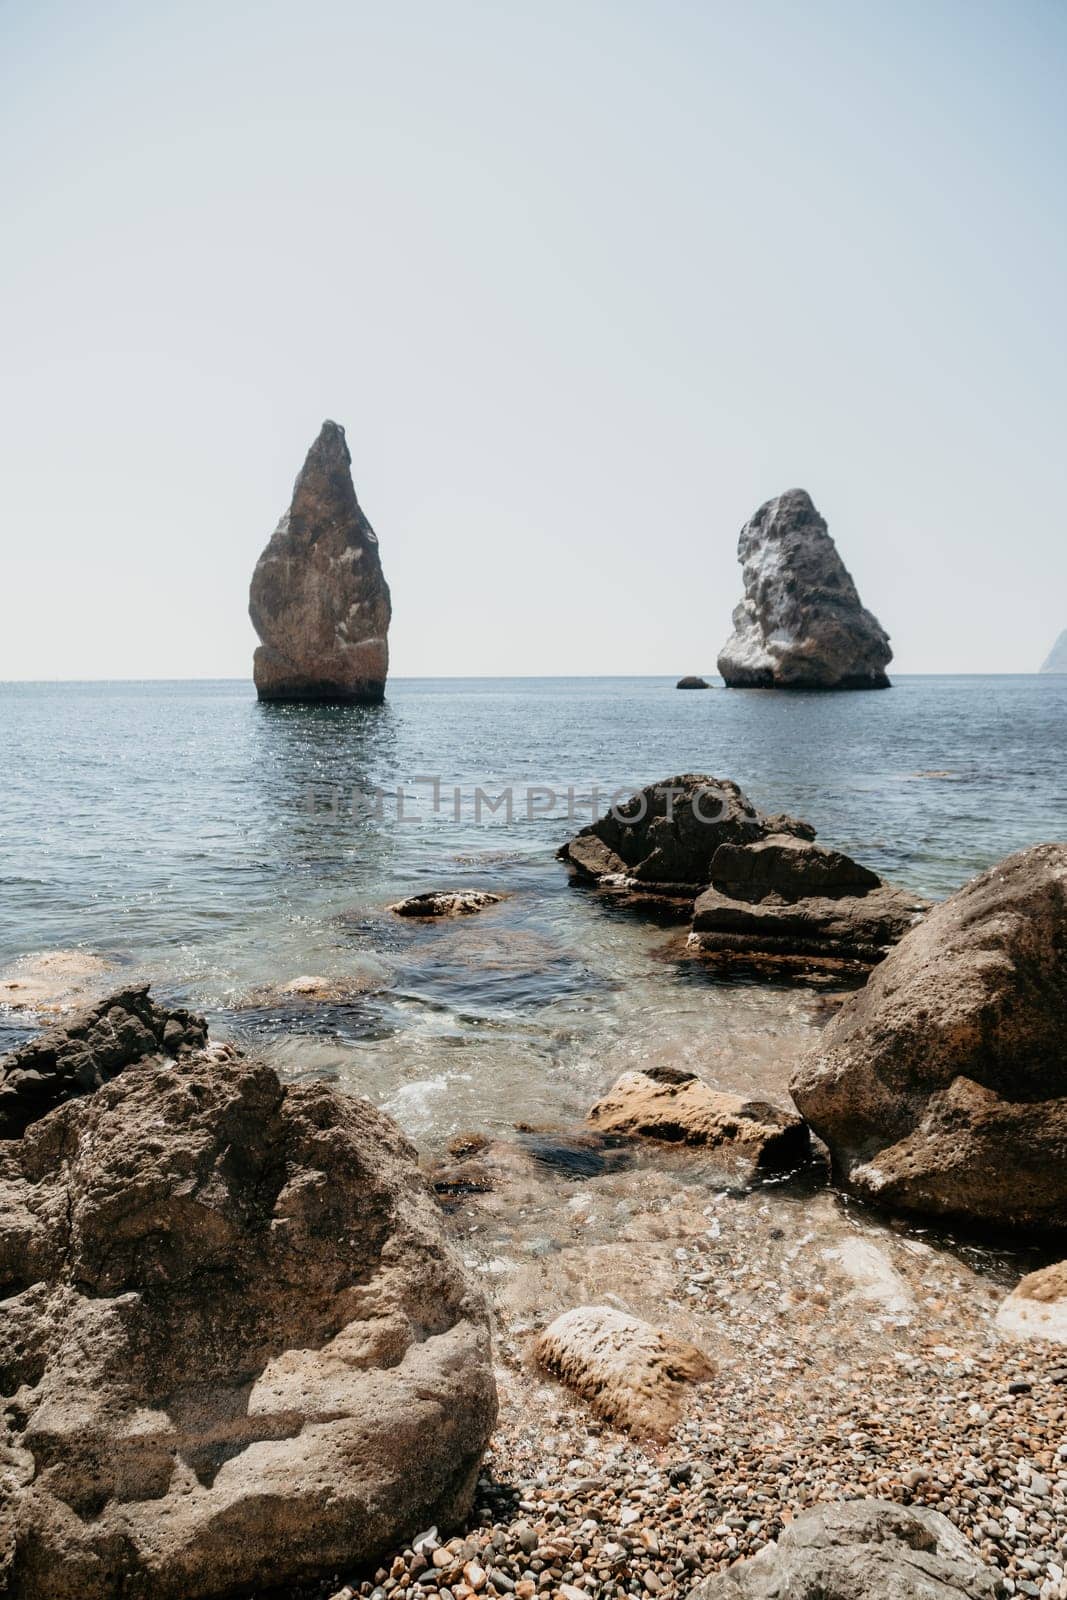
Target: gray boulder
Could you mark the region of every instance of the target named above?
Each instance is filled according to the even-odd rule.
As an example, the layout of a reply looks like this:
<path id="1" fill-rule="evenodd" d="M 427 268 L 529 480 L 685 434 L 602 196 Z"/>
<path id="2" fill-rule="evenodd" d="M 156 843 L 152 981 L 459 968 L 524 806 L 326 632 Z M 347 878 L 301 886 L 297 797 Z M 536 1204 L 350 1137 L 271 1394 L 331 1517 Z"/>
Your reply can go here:
<path id="1" fill-rule="evenodd" d="M 351 459 L 341 426 L 326 420 L 295 482 L 292 500 L 258 562 L 251 580 L 249 614 L 261 642 L 254 655 L 254 679 L 260 700 L 375 704 L 383 699 L 388 666 L 388 630 L 391 618 L 390 592 L 382 572 L 377 538 L 357 499 L 350 471 Z"/>
<path id="2" fill-rule="evenodd" d="M 1067 845 L 1045 843 L 1008 857 L 940 905 L 891 952 L 863 988 L 843 1005 L 795 1074 L 790 1090 L 801 1113 L 830 1148 L 838 1180 L 863 1197 L 892 1209 L 972 1223 L 1052 1233 L 1067 1228 L 1067 940 Z"/>
<path id="3" fill-rule="evenodd" d="M 284 1087 L 271 1069 L 223 1046 L 161 1053 L 151 1024 L 134 1017 L 147 1033 L 140 1058 L 94 1062 L 99 1085 L 26 1122 L 21 1137 L 0 1142 L 0 1385 L 0 1591 L 28 1600 L 187 1600 L 328 1581 L 341 1569 L 362 1566 L 431 1524 L 455 1528 L 467 1514 L 496 1409 L 487 1307 L 445 1238 L 439 1209 L 402 1132 L 373 1106 L 312 1081 Z M 55 1039 L 49 1049 L 57 1061 L 86 1042 Z"/>
<path id="4" fill-rule="evenodd" d="M 718 669 L 728 687 L 806 690 L 889 688 L 885 669 L 892 658 L 888 636 L 875 617 L 865 609 L 823 520 L 805 490 L 793 489 L 764 504 L 741 531 L 737 556 L 743 567 L 744 596 L 732 615 L 734 631 L 718 658 Z"/>
<path id="5" fill-rule="evenodd" d="M 776 1544 L 767 1546 L 753 1558 L 705 1580 L 690 1592 L 689 1600 L 996 1600 L 1007 1592 L 999 1576 L 982 1562 L 971 1543 L 939 1512 L 877 1500 L 866 1500 L 821 1506 L 803 1514 L 786 1527 Z"/>

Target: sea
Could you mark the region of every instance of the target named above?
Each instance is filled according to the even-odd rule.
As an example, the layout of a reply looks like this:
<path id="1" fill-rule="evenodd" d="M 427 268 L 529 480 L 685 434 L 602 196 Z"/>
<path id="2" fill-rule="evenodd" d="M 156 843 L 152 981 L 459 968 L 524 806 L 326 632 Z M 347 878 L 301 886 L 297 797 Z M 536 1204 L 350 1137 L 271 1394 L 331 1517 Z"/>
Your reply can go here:
<path id="1" fill-rule="evenodd" d="M 890 692 L 809 695 L 751 691 L 680 692 L 665 678 L 392 679 L 381 707 L 261 706 L 246 681 L 22 683 L 0 685 L 0 967 L 48 950 L 90 951 L 113 966 L 115 986 L 144 977 L 159 997 L 207 1012 L 214 1033 L 265 1052 L 286 1078 L 324 1077 L 383 1106 L 428 1150 L 469 1129 L 499 1134 L 517 1121 L 549 1126 L 579 1117 L 621 1070 L 661 1063 L 689 1066 L 719 1086 L 783 1099 L 791 1065 L 821 1023 L 822 996 L 807 987 L 712 975 L 681 953 L 678 930 L 648 924 L 571 885 L 557 848 L 595 814 L 642 786 L 690 771 L 735 780 L 761 808 L 807 818 L 820 837 L 897 882 L 940 898 L 1007 853 L 1038 841 L 1067 839 L 1067 676 L 899 676 Z M 488 888 L 506 898 L 482 914 L 435 925 L 400 920 L 388 906 L 423 889 Z M 32 1032 L 34 1018 L 14 1010 L 0 1015 L 0 1049 Z M 305 976 L 330 980 L 326 1000 L 285 993 L 285 985 Z"/>

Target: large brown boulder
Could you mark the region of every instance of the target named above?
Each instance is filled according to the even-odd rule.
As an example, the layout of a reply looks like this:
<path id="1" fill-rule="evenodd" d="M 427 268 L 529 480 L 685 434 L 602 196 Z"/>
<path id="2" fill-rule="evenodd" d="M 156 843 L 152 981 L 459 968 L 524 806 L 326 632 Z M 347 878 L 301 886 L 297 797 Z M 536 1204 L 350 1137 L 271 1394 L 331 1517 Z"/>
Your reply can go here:
<path id="1" fill-rule="evenodd" d="M 734 631 L 718 658 L 718 669 L 728 687 L 807 690 L 888 688 L 886 668 L 892 657 L 889 638 L 877 619 L 865 608 L 822 518 L 805 490 L 795 488 L 765 503 L 741 530 L 737 557 L 743 568 L 744 596 L 732 615 Z"/>
<path id="2" fill-rule="evenodd" d="M 350 471 L 351 459 L 341 426 L 326 420 L 296 480 L 292 500 L 258 562 L 251 581 L 249 615 L 262 642 L 254 655 L 254 679 L 260 700 L 375 704 L 383 699 L 388 666 L 388 630 L 391 618 L 390 592 L 382 572 L 377 538 L 357 499 Z"/>
<path id="3" fill-rule="evenodd" d="M 797 1072 L 791 1088 L 800 1112 L 830 1147 L 837 1175 L 854 1192 L 890 1208 L 960 1221 L 1040 1231 L 1067 1229 L 1067 897 L 1067 845 L 1044 844 L 1008 857 L 938 907 L 893 950 L 862 990 L 846 1002 Z"/>
<path id="4" fill-rule="evenodd" d="M 439 1210 L 417 1167 L 415 1151 L 386 1115 L 319 1082 L 284 1087 L 271 1069 L 222 1046 L 129 1060 L 115 1076 L 27 1123 L 21 1137 L 0 1143 L 0 1379 L 0 1590 L 27 1600 L 185 1600 L 316 1581 L 372 1559 L 424 1526 L 457 1524 L 465 1516 L 496 1410 L 487 1309 L 444 1237 Z"/>

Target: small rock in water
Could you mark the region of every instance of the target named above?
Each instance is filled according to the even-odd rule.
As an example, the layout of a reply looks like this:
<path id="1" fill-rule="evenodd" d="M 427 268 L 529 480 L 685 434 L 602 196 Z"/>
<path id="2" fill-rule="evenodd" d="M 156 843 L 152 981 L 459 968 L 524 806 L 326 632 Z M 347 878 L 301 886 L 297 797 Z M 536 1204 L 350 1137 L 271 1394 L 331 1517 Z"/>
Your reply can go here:
<path id="1" fill-rule="evenodd" d="M 504 895 L 488 891 L 471 889 L 459 891 L 432 891 L 413 896 L 390 905 L 388 909 L 398 916 L 429 919 L 454 917 L 473 914 L 493 905 L 501 903 L 505 899 Z"/>

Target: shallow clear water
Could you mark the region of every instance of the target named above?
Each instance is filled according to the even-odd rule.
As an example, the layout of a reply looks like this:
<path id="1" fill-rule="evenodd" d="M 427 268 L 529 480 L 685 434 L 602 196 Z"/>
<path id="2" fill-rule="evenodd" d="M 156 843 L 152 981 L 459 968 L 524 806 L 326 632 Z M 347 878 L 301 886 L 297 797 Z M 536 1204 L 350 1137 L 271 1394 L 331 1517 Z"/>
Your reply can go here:
<path id="1" fill-rule="evenodd" d="M 677 959 L 671 931 L 647 927 L 571 888 L 554 849 L 589 817 L 589 799 L 690 770 L 735 778 L 760 806 L 808 817 L 820 835 L 894 879 L 939 896 L 1015 847 L 1067 835 L 1067 677 L 901 678 L 890 693 L 811 696 L 742 692 L 678 693 L 669 680 L 394 680 L 382 708 L 259 707 L 247 683 L 0 685 L 0 966 L 28 952 L 82 946 L 153 979 L 157 992 L 208 1009 L 216 1032 L 256 1038 L 287 1073 L 327 1073 L 389 1107 L 419 1140 L 433 1144 L 456 1130 L 576 1116 L 619 1070 L 654 1059 L 687 1062 L 721 1085 L 781 1094 L 791 1060 L 821 1016 L 821 1001 L 808 992 L 702 980 Z M 392 899 L 426 888 L 473 885 L 504 891 L 506 903 L 478 916 L 432 928 L 400 922 L 384 909 Z M 275 1002 L 254 992 L 307 973 L 350 980 L 364 992 L 331 1007 Z M 409 794 L 402 820 L 395 797 L 352 813 L 353 790 L 368 796 L 377 786 Z M 474 806 L 478 785 L 492 796 L 511 785 L 514 817 Z M 441 779 L 441 810 L 434 815 L 428 781 Z M 8 1040 L 25 1024 L 9 1015 Z"/>

